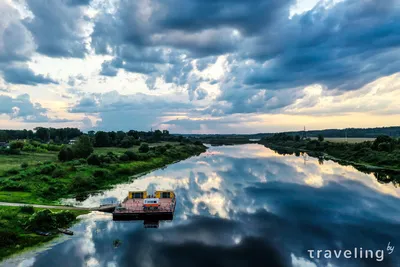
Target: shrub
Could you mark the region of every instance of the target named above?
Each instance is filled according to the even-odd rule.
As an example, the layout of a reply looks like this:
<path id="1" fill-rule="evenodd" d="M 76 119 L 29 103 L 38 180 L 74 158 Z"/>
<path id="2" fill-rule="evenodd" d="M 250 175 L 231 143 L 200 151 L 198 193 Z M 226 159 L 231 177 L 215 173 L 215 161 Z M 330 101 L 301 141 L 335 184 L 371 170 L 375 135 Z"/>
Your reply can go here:
<path id="1" fill-rule="evenodd" d="M 12 141 L 14 142 L 10 142 L 9 147 L 10 145 L 10 149 L 22 149 L 24 146 L 24 142 L 20 141 Z"/>
<path id="2" fill-rule="evenodd" d="M 75 176 L 72 180 L 71 186 L 71 190 L 74 191 L 78 191 L 83 192 L 87 190 L 93 190 L 98 188 L 97 184 L 93 178 L 94 177 Z"/>
<path id="3" fill-rule="evenodd" d="M 28 163 L 24 162 L 19 166 L 22 166 L 20 167 L 24 169 L 27 168 L 29 166 Z"/>
<path id="4" fill-rule="evenodd" d="M 52 177 L 55 178 L 61 177 L 65 175 L 66 174 L 64 170 L 60 168 L 56 168 L 52 173 Z"/>
<path id="5" fill-rule="evenodd" d="M 45 165 L 41 168 L 40 173 L 40 174 L 44 174 L 46 175 L 50 174 L 56 169 L 56 165 L 52 164 L 48 164 L 46 165 Z"/>
<path id="6" fill-rule="evenodd" d="M 21 206 L 19 210 L 20 210 L 21 213 L 33 214 L 34 213 L 34 209 L 33 206 L 29 206 L 28 205 L 24 206 Z"/>
<path id="7" fill-rule="evenodd" d="M 137 154 L 135 152 L 131 151 L 127 151 L 123 153 L 129 157 L 129 160 L 137 160 L 138 158 Z"/>
<path id="8" fill-rule="evenodd" d="M 85 135 L 81 135 L 78 140 L 72 147 L 74 151 L 74 156 L 78 158 L 86 158 L 92 153 L 94 149 L 89 136 Z"/>
<path id="9" fill-rule="evenodd" d="M 148 144 L 145 143 L 143 144 L 139 147 L 139 152 L 142 153 L 147 153 L 149 151 L 149 147 Z"/>
<path id="10" fill-rule="evenodd" d="M 74 153 L 72 149 L 68 146 L 63 146 L 58 155 L 58 159 L 63 162 L 72 160 L 74 157 Z"/>
<path id="11" fill-rule="evenodd" d="M 15 245 L 19 238 L 19 237 L 16 233 L 7 231 L 8 230 L 0 230 L 0 247 L 6 247 L 12 245 L 16 246 Z"/>
<path id="12" fill-rule="evenodd" d="M 101 170 L 96 170 L 93 172 L 93 176 L 97 178 L 99 177 L 103 178 L 111 174 L 110 173 L 108 170 L 99 169 Z"/>
<path id="13" fill-rule="evenodd" d="M 128 155 L 124 154 L 122 154 L 119 158 L 119 160 L 124 161 L 129 161 L 130 159 Z"/>
<path id="14" fill-rule="evenodd" d="M 378 148 L 379 151 L 391 152 L 392 151 L 392 147 L 391 143 L 387 142 L 382 142 L 384 143 L 379 143 Z"/>
<path id="15" fill-rule="evenodd" d="M 101 164 L 101 162 L 99 158 L 96 154 L 91 154 L 87 159 L 87 163 L 90 165 L 100 166 Z"/>
<path id="16" fill-rule="evenodd" d="M 172 145 L 171 144 L 167 144 L 164 146 L 168 149 L 171 149 L 172 147 Z"/>

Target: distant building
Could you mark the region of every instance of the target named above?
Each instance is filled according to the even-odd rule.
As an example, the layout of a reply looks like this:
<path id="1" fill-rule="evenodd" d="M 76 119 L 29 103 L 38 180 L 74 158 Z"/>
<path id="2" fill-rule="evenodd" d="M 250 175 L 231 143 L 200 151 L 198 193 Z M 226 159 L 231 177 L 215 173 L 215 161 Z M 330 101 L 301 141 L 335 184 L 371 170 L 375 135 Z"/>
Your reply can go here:
<path id="1" fill-rule="evenodd" d="M 67 144 L 71 145 L 75 144 L 77 140 L 76 139 L 72 139 L 68 141 L 70 142 Z"/>

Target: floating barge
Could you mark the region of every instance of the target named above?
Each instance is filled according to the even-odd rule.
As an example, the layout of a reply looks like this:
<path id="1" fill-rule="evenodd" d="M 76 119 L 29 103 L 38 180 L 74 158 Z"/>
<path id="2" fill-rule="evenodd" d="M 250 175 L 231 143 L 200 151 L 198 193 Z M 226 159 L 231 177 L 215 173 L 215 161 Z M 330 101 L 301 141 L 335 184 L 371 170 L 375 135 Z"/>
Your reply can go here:
<path id="1" fill-rule="evenodd" d="M 149 221 L 166 220 L 172 220 L 175 209 L 176 203 L 175 195 L 173 191 L 156 191 L 154 195 L 150 195 L 145 191 L 131 191 L 126 199 L 122 203 L 117 206 L 113 212 L 113 220 L 119 221 L 126 220 L 145 220 Z M 149 200 L 156 202 L 157 205 L 152 205 L 149 208 L 147 204 Z"/>

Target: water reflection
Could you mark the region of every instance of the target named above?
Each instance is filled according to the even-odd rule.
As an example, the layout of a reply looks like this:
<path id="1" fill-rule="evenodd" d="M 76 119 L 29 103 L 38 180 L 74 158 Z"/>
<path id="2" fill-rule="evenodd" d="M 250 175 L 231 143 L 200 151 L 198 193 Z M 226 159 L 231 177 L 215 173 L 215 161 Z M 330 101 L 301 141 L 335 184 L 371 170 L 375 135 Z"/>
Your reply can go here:
<path id="1" fill-rule="evenodd" d="M 348 249 L 359 247 L 366 249 L 385 249 L 389 242 L 395 246 L 400 244 L 400 191 L 392 184 L 380 183 L 373 174 L 365 174 L 352 167 L 340 165 L 326 160 L 322 166 L 316 158 L 291 155 L 280 155 L 260 145 L 242 145 L 225 147 L 212 147 L 204 154 L 151 173 L 128 184 L 121 185 L 100 195 L 91 196 L 79 204 L 86 206 L 98 206 L 103 200 L 124 200 L 128 191 L 145 190 L 150 184 L 159 189 L 174 190 L 177 196 L 177 204 L 173 221 L 159 221 L 157 229 L 143 228 L 143 222 L 114 222 L 109 214 L 91 213 L 79 224 L 74 227 L 75 237 L 62 239 L 49 250 L 26 254 L 21 258 L 6 262 L 5 266 L 14 266 L 22 262 L 29 266 L 231 266 L 305 266 L 309 267 L 320 266 L 338 267 L 347 266 L 399 266 L 400 260 L 396 249 L 392 255 L 386 254 L 382 263 L 372 259 L 319 258 L 319 260 L 310 258 L 307 250 Z M 122 244 L 116 248 L 112 244 L 117 238 Z M 76 200 L 66 200 L 68 204 Z"/>

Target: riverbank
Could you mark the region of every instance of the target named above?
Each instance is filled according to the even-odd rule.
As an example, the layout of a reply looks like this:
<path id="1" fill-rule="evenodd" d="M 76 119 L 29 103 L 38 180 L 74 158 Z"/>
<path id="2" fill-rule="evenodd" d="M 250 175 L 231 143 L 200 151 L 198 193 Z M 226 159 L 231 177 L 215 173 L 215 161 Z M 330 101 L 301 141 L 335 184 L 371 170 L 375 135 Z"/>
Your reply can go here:
<path id="1" fill-rule="evenodd" d="M 16 168 L 15 167 L 4 172 L 0 181 L 0 201 L 7 202 L 39 204 L 59 204 L 59 199 L 72 197 L 81 198 L 85 198 L 88 194 L 107 189 L 116 184 L 129 181 L 133 175 L 154 170 L 201 153 L 206 151 L 206 147 L 200 143 L 178 143 L 174 144 L 169 143 L 150 147 L 146 153 L 137 152 L 135 148 L 130 150 L 118 148 L 102 148 L 95 152 L 93 157 L 87 159 L 82 159 L 63 162 L 56 160 L 37 163 L 33 165 L 23 166 Z M 24 162 L 22 157 L 20 162 Z"/>
<path id="2" fill-rule="evenodd" d="M 318 158 L 321 160 L 331 160 L 343 165 L 350 165 L 361 171 L 368 173 L 374 173 L 377 178 L 385 182 L 392 181 L 400 183 L 400 150 L 398 140 L 387 137 L 381 138 L 374 141 L 366 141 L 359 143 L 331 142 L 320 140 L 311 140 L 307 139 L 303 140 L 289 136 L 280 134 L 269 138 L 265 138 L 260 141 L 261 144 L 282 154 L 292 154 L 302 152 L 306 152 L 309 156 Z"/>
<path id="3" fill-rule="evenodd" d="M 33 208 L 29 206 L 21 207 L 10 207 L 0 206 L 0 260 L 18 252 L 22 252 L 26 249 L 42 245 L 59 236 L 56 228 L 68 228 L 79 220 L 78 216 L 84 214 L 89 213 L 89 211 L 75 210 L 66 210 L 62 211 L 54 209 Z M 42 235 L 44 233 L 49 234 L 48 236 Z"/>

